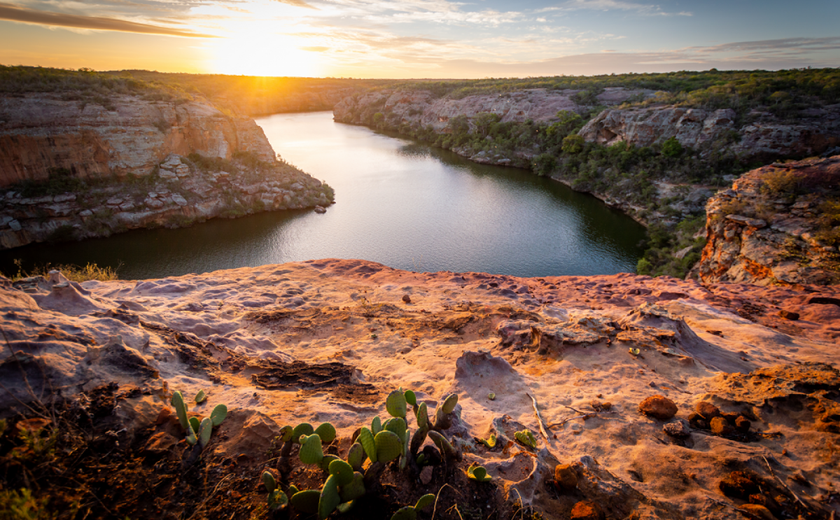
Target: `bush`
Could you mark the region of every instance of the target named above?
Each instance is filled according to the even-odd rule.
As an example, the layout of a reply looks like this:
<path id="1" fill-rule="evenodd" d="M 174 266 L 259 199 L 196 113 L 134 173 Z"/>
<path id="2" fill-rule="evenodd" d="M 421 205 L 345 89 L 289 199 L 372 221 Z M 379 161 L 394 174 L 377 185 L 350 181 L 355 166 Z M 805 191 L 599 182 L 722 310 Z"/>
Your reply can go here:
<path id="1" fill-rule="evenodd" d="M 565 153 L 574 155 L 579 153 L 583 150 L 585 141 L 583 137 L 575 134 L 576 135 L 569 135 L 563 139 L 561 150 Z"/>
<path id="2" fill-rule="evenodd" d="M 680 142 L 675 137 L 671 137 L 665 141 L 662 145 L 661 152 L 664 156 L 669 157 L 677 157 L 681 155 L 684 151 L 682 146 Z"/>
<path id="3" fill-rule="evenodd" d="M 556 169 L 557 165 L 556 159 L 552 154 L 544 153 L 535 157 L 532 164 L 532 168 L 535 173 L 541 176 L 548 176 Z"/>

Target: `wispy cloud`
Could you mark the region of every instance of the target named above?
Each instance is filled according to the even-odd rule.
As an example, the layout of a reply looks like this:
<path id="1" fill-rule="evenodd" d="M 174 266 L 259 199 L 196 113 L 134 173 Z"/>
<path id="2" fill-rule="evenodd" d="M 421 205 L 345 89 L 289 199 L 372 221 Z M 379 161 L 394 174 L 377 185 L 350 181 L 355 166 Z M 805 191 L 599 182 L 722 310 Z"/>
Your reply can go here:
<path id="1" fill-rule="evenodd" d="M 113 18 L 89 16 L 42 11 L 5 3 L 0 3 L 0 20 L 4 20 L 56 27 L 66 27 L 93 30 L 126 32 L 196 38 L 215 38 L 215 36 L 191 31 L 129 21 Z"/>
<path id="2" fill-rule="evenodd" d="M 560 5 L 539 9 L 535 12 L 542 13 L 557 11 L 573 11 L 580 10 L 603 11 L 624 11 L 649 16 L 693 16 L 693 13 L 688 11 L 672 12 L 666 11 L 656 4 L 642 4 L 617 0 L 570 0 Z"/>

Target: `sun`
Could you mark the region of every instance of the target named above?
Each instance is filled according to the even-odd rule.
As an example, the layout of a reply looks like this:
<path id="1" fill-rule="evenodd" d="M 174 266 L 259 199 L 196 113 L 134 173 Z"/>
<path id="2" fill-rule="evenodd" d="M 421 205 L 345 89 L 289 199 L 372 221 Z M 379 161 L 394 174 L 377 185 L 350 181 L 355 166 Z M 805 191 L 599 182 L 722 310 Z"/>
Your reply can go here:
<path id="1" fill-rule="evenodd" d="M 290 36 L 279 34 L 261 34 L 257 31 L 250 33 L 240 33 L 227 38 L 222 38 L 210 44 L 210 59 L 212 72 L 235 75 L 313 77 L 318 75 L 321 67 L 318 62 L 318 53 L 300 49 L 301 42 Z"/>

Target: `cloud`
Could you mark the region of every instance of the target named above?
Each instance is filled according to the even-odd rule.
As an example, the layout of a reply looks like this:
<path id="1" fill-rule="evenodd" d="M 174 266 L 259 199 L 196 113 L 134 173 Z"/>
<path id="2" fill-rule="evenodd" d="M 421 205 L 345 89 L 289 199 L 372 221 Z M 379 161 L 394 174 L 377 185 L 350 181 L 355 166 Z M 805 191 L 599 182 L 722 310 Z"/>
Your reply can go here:
<path id="1" fill-rule="evenodd" d="M 318 46 L 305 46 L 299 48 L 302 50 L 314 52 L 324 52 L 330 49 L 328 48 L 330 47 Z"/>
<path id="2" fill-rule="evenodd" d="M 125 32 L 197 38 L 215 38 L 216 36 L 186 30 L 170 28 L 134 22 L 112 18 L 87 16 L 41 11 L 4 3 L 0 3 L 0 20 L 4 20 L 57 27 L 66 27 L 97 30 Z"/>
<path id="3" fill-rule="evenodd" d="M 659 5 L 649 4 L 640 4 L 618 0 L 569 0 L 563 5 L 544 8 L 534 11 L 540 13 L 558 11 L 590 10 L 599 11 L 632 11 L 642 15 L 653 16 L 693 16 L 693 13 L 687 11 L 675 12 L 668 12 L 663 10 Z"/>

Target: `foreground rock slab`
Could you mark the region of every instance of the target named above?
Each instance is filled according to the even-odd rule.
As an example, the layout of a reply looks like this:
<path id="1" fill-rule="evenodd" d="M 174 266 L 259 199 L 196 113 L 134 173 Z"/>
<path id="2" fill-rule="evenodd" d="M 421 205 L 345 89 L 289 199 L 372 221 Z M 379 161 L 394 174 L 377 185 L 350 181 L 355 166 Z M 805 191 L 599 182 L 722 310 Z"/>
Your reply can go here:
<path id="1" fill-rule="evenodd" d="M 56 273 L 50 277 L 0 283 L 0 316 L 7 346 L 0 355 L 0 408 L 7 416 L 24 411 L 24 404 L 91 391 L 107 382 L 127 390 L 119 404 L 125 435 L 171 416 L 171 408 L 156 397 L 167 387 L 191 396 L 204 389 L 210 402 L 226 404 L 231 414 L 207 449 L 218 455 L 260 464 L 272 439 L 285 424 L 332 422 L 342 439 L 376 415 L 385 416 L 384 397 L 398 387 L 415 390 L 418 400 L 434 405 L 445 393 L 459 393 L 460 418 L 456 443 L 464 452 L 465 463 L 481 463 L 509 500 L 520 500 L 550 518 L 569 517 L 581 501 L 598 504 L 590 513 L 608 518 L 736 518 L 739 507 L 754 504 L 779 513 L 795 511 L 812 518 L 827 518 L 837 507 L 840 373 L 836 364 L 840 318 L 811 308 L 840 297 L 840 289 L 828 287 L 785 288 L 738 285 L 702 285 L 696 282 L 622 274 L 613 276 L 520 278 L 476 273 L 411 273 L 357 260 L 319 260 L 153 280 L 73 283 Z M 716 436 L 711 429 L 682 427 L 678 437 L 662 433 L 666 424 L 689 419 L 700 402 L 714 405 L 726 421 L 748 423 L 746 433 L 735 428 Z M 720 484 L 735 471 L 748 475 L 773 497 L 725 494 Z M 659 394 L 677 406 L 676 419 L 663 420 L 639 414 L 639 403 Z M 148 453 L 165 453 L 180 438 L 164 430 L 148 441 Z M 513 434 L 525 427 L 535 434 L 536 450 L 512 442 Z M 777 309 L 783 307 L 801 313 L 796 323 L 778 316 Z M 555 484 L 556 466 L 565 465 L 565 480 L 577 484 Z M 493 450 L 476 441 L 493 434 L 499 439 Z M 537 422 L 532 395 L 543 421 Z"/>

